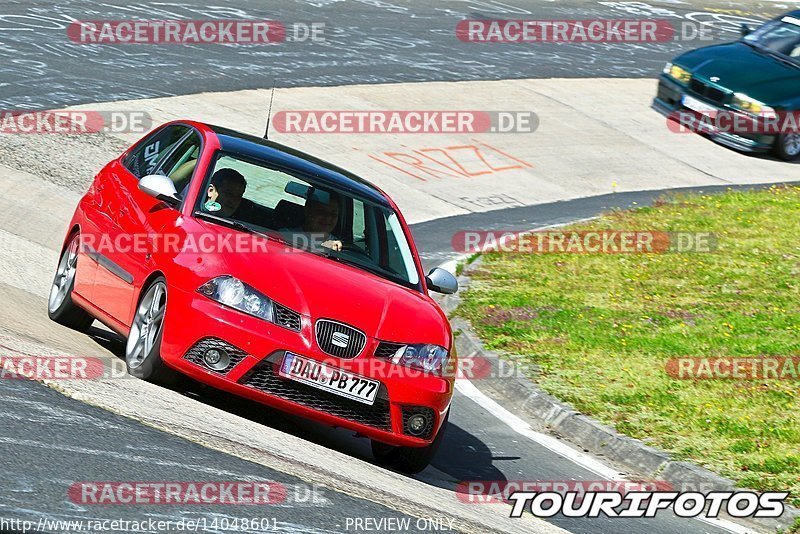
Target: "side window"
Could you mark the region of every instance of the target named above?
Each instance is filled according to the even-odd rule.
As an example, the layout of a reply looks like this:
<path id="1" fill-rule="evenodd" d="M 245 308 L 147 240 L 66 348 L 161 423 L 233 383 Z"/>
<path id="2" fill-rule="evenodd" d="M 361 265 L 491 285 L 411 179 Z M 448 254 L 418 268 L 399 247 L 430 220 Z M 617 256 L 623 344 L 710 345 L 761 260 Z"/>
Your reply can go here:
<path id="1" fill-rule="evenodd" d="M 189 130 L 187 126 L 175 125 L 160 130 L 143 139 L 123 160 L 123 165 L 135 176 L 139 178 L 155 172 L 164 156 L 186 135 Z"/>
<path id="2" fill-rule="evenodd" d="M 199 158 L 201 149 L 201 140 L 198 133 L 194 132 L 183 141 L 175 150 L 168 154 L 155 172 L 167 176 L 174 182 L 176 191 L 182 195 L 183 191 L 189 184 L 193 175 Z"/>

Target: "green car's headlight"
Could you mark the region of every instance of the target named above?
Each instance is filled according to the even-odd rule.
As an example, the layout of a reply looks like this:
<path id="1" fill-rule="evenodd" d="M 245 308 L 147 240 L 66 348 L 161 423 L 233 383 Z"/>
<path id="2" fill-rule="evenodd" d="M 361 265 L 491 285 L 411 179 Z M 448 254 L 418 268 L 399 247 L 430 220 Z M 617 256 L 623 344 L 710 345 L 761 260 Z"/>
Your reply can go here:
<path id="1" fill-rule="evenodd" d="M 741 93 L 734 93 L 730 106 L 755 116 L 769 117 L 775 115 L 775 110 L 759 101 L 749 97 L 745 94 Z"/>
<path id="2" fill-rule="evenodd" d="M 692 75 L 689 71 L 679 66 L 672 63 L 667 63 L 664 68 L 663 72 L 673 78 L 683 83 L 688 83 L 691 79 Z"/>
<path id="3" fill-rule="evenodd" d="M 431 344 L 410 344 L 402 347 L 397 351 L 392 359 L 393 363 L 399 364 L 418 369 L 424 371 L 434 373 L 441 373 L 448 361 L 449 357 L 449 352 L 444 348 L 440 346 Z"/>
<path id="4" fill-rule="evenodd" d="M 224 305 L 265 320 L 273 322 L 273 307 L 272 300 L 233 276 L 220 276 L 205 283 L 197 289 L 199 293 Z"/>

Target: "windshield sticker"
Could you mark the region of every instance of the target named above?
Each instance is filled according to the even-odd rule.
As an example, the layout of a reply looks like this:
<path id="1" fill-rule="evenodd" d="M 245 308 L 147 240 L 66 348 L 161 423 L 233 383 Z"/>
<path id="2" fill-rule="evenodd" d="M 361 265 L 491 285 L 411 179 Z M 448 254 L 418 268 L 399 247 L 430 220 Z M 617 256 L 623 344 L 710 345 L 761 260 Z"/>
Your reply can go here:
<path id="1" fill-rule="evenodd" d="M 147 174 L 151 174 L 155 167 L 159 153 L 160 141 L 157 141 L 152 144 L 145 147 L 144 152 L 143 158 L 147 163 Z"/>
<path id="2" fill-rule="evenodd" d="M 218 203 L 214 201 L 208 201 L 204 206 L 205 210 L 209 212 L 216 212 L 221 210 L 221 205 Z"/>

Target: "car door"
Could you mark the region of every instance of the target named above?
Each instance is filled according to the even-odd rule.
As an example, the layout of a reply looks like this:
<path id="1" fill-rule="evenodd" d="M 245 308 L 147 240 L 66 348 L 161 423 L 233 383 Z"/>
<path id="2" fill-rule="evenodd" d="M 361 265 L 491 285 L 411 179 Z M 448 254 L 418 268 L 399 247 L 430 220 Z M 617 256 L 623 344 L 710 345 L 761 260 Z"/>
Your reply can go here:
<path id="1" fill-rule="evenodd" d="M 170 255 L 153 255 L 157 251 L 171 253 L 166 249 L 168 244 L 176 245 L 180 240 L 166 239 L 164 235 L 180 233 L 180 210 L 168 205 L 139 190 L 137 186 L 124 188 L 126 195 L 121 204 L 126 207 L 126 214 L 120 217 L 119 226 L 123 235 L 134 235 L 140 237 L 138 244 L 130 252 L 120 257 L 119 262 L 134 280 L 134 292 L 131 299 L 127 301 L 129 306 L 124 315 L 128 321 L 132 320 L 135 309 L 135 297 L 148 277 L 157 267 L 154 258 L 165 258 Z M 202 150 L 202 138 L 196 130 L 190 127 L 177 143 L 170 142 L 170 147 L 159 161 L 153 173 L 167 176 L 172 180 L 179 195 L 182 196 L 191 181 Z"/>
<path id="2" fill-rule="evenodd" d="M 155 173 L 163 162 L 191 131 L 189 126 L 177 124 L 164 127 L 149 135 L 134 147 L 125 157 L 110 164 L 106 169 L 108 197 L 112 199 L 114 209 L 110 210 L 110 216 L 100 219 L 101 247 L 95 252 L 98 266 L 94 281 L 93 301 L 122 327 L 129 326 L 136 288 L 143 282 L 140 274 L 146 270 L 146 263 L 149 259 L 147 251 L 147 237 L 152 228 L 150 221 L 156 206 L 164 204 L 138 190 L 138 182 L 141 177 Z M 178 215 L 176 210 L 167 210 Z"/>
<path id="3" fill-rule="evenodd" d="M 101 246 L 101 240 L 103 236 L 102 228 L 106 228 L 109 224 L 117 207 L 113 191 L 109 184 L 110 180 L 108 174 L 109 163 L 97 174 L 81 202 L 81 207 L 83 214 L 80 231 L 81 243 L 78 252 L 78 267 L 75 278 L 73 291 L 90 302 L 94 301 L 94 286 L 97 270 L 97 251 Z"/>

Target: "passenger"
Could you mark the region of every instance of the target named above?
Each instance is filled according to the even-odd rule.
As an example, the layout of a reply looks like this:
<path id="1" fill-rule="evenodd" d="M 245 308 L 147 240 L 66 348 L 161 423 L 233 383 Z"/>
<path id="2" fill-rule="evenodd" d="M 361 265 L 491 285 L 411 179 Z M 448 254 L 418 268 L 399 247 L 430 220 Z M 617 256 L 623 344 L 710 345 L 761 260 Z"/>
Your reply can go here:
<path id="1" fill-rule="evenodd" d="M 317 243 L 321 246 L 336 251 L 340 251 L 344 248 L 342 241 L 332 233 L 339 221 L 340 198 L 337 193 L 329 192 L 327 202 L 315 198 L 313 193 L 304 206 L 304 220 L 302 226 L 297 228 L 290 228 L 281 230 L 291 243 L 300 248 L 314 248 Z"/>

